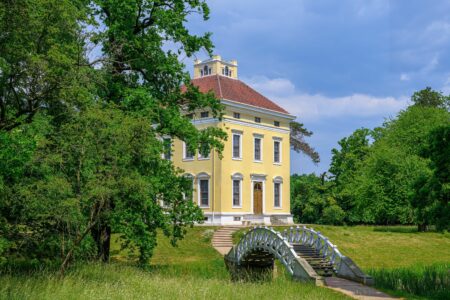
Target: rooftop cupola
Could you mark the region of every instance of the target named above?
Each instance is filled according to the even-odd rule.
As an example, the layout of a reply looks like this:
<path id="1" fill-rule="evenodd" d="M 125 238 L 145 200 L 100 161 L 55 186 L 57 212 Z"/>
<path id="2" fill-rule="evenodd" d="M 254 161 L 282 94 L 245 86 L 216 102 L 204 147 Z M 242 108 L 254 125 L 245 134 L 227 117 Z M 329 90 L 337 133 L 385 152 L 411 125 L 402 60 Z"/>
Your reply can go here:
<path id="1" fill-rule="evenodd" d="M 238 78 L 237 60 L 226 61 L 222 60 L 221 56 L 217 55 L 213 55 L 212 57 L 206 60 L 202 61 L 197 59 L 194 63 L 194 79 L 212 75 L 219 75 L 228 77 L 236 79 Z"/>

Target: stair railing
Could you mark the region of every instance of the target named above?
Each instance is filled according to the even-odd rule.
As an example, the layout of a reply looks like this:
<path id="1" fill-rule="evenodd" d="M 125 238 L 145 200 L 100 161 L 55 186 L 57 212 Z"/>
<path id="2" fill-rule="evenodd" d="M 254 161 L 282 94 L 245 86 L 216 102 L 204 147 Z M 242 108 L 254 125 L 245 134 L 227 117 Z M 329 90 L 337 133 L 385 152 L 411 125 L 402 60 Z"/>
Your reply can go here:
<path id="1" fill-rule="evenodd" d="M 345 256 L 341 254 L 336 245 L 332 244 L 327 237 L 323 236 L 320 232 L 305 226 L 296 226 L 295 228 L 291 227 L 283 231 L 282 236 L 286 238 L 289 243 L 294 244 L 298 244 L 312 247 L 313 248 L 318 251 L 321 256 L 332 264 L 335 271 L 337 272 L 340 268 L 342 261 Z"/>

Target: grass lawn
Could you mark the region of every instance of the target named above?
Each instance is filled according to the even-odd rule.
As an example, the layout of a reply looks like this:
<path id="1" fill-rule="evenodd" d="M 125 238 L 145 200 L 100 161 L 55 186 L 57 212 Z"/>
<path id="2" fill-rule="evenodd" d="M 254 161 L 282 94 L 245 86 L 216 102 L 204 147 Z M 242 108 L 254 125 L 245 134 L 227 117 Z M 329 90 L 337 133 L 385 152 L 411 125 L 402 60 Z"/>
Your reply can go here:
<path id="1" fill-rule="evenodd" d="M 118 243 L 112 244 L 113 262 L 108 265 L 97 264 L 76 266 L 70 269 L 65 278 L 61 280 L 52 272 L 39 272 L 28 275 L 7 274 L 0 276 L 0 299 L 300 299 L 350 299 L 331 290 L 304 283 L 294 282 L 282 272 L 271 282 L 257 283 L 231 283 L 222 258 L 211 246 L 210 241 L 212 230 L 204 227 L 197 227 L 190 230 L 185 240 L 181 241 L 177 248 L 173 248 L 167 239 L 161 237 L 150 267 L 146 270 L 139 269 L 129 262 L 133 260 L 131 251 L 120 251 Z"/>
<path id="2" fill-rule="evenodd" d="M 359 226 L 345 227 L 318 225 L 307 225 L 321 232 L 333 242 L 343 254 L 351 258 L 366 272 L 374 276 L 377 287 L 391 294 L 404 297 L 418 299 L 450 299 L 450 234 L 432 232 L 418 233 L 416 227 L 410 226 Z M 245 231 L 235 232 L 234 241 L 239 240 Z M 286 229 L 286 227 L 275 227 L 279 231 Z"/>
<path id="3" fill-rule="evenodd" d="M 179 299 L 350 299 L 331 290 L 293 281 L 280 269 L 274 281 L 259 283 L 231 283 L 222 258 L 211 246 L 210 241 L 213 229 L 204 227 L 196 227 L 189 230 L 187 237 L 174 249 L 166 238 L 160 237 L 150 267 L 145 270 L 136 267 L 133 263 L 135 259 L 131 250 L 121 251 L 116 234 L 112 247 L 112 263 L 108 265 L 98 264 L 85 264 L 72 267 L 62 281 L 52 271 L 42 271 L 29 274 L 0 274 L 0 299 Z M 423 289 L 424 283 L 417 284 L 417 277 L 422 283 L 428 276 L 433 284 L 436 280 L 430 272 L 415 266 L 420 265 L 424 268 L 433 264 L 439 264 L 440 275 L 447 273 L 447 281 L 441 284 L 448 284 L 448 269 L 450 265 L 450 238 L 448 234 L 414 232 L 413 227 L 378 227 L 360 226 L 352 227 L 312 226 L 317 230 L 323 232 L 343 253 L 356 261 L 362 268 L 375 276 L 385 279 L 380 287 L 389 293 L 415 299 L 446 299 L 445 295 L 421 297 L 413 295 L 414 291 L 407 293 L 395 291 L 399 276 L 405 283 L 418 285 Z"/>

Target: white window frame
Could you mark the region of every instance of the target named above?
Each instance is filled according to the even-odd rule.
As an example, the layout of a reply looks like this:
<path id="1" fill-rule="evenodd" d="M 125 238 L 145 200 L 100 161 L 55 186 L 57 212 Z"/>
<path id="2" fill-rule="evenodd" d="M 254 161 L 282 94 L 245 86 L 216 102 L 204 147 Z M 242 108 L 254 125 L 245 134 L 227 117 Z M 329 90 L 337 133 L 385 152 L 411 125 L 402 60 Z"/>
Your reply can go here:
<path id="1" fill-rule="evenodd" d="M 253 158 L 254 162 L 256 162 L 261 163 L 263 160 L 263 141 L 264 135 L 260 134 L 253 134 L 254 138 L 253 141 Z M 256 139 L 259 139 L 260 141 L 260 158 L 259 160 L 255 159 L 256 147 Z"/>
<path id="2" fill-rule="evenodd" d="M 273 160 L 273 164 L 280 165 L 282 164 L 282 138 L 277 137 L 273 137 L 273 151 L 272 156 Z M 275 143 L 278 142 L 279 144 L 279 162 L 275 161 Z"/>
<path id="3" fill-rule="evenodd" d="M 197 175 L 197 183 L 198 191 L 197 189 L 198 206 L 201 208 L 210 208 L 211 194 L 210 196 L 211 186 L 210 188 L 211 183 L 210 176 L 206 173 L 202 172 Z M 208 204 L 206 205 L 202 205 L 201 202 L 201 184 L 200 184 L 202 180 L 206 180 L 208 183 Z"/>
<path id="4" fill-rule="evenodd" d="M 283 180 L 281 176 L 278 176 L 273 179 L 273 205 L 274 209 L 282 209 L 283 191 L 282 193 L 283 187 Z M 278 184 L 279 184 L 279 206 L 276 206 L 275 203 L 275 185 Z"/>
<path id="5" fill-rule="evenodd" d="M 187 147 L 186 142 L 183 141 L 183 159 L 181 160 L 186 161 L 193 161 L 195 157 L 195 153 L 193 153 L 193 156 L 188 158 L 187 156 L 186 158 L 187 151 Z"/>
<path id="6" fill-rule="evenodd" d="M 235 160 L 242 160 L 242 139 L 243 133 L 242 131 L 232 130 L 232 150 L 231 148 L 232 154 L 232 159 Z M 239 157 L 234 157 L 234 136 L 239 136 Z"/>
<path id="7" fill-rule="evenodd" d="M 242 208 L 242 196 L 243 192 L 242 191 L 242 187 L 243 175 L 240 173 L 236 173 L 231 176 L 232 181 L 231 188 L 231 194 L 232 208 Z M 235 205 L 234 202 L 234 181 L 239 181 L 239 205 Z"/>

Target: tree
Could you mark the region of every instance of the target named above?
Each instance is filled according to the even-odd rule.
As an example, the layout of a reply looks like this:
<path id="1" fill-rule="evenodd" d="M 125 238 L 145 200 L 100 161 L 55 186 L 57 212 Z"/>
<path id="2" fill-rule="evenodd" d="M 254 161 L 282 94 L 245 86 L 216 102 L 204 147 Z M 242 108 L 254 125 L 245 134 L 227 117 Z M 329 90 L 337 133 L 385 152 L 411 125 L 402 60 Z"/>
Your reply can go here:
<path id="1" fill-rule="evenodd" d="M 428 225 L 435 225 L 438 230 L 450 230 L 450 208 L 449 204 L 450 196 L 450 125 L 445 125 L 437 128 L 429 134 L 427 145 L 422 150 L 421 155 L 429 160 L 431 172 L 428 176 L 422 176 L 417 179 L 415 186 L 416 191 L 412 197 L 412 205 L 417 211 L 418 227 L 419 231 L 426 231 Z"/>
<path id="2" fill-rule="evenodd" d="M 376 137 L 363 164 L 356 171 L 354 179 L 345 184 L 345 189 L 353 197 L 354 208 L 352 214 L 358 222 L 381 224 L 411 224 L 416 222 L 416 216 L 410 200 L 411 196 L 414 192 L 414 184 L 418 178 L 429 176 L 430 172 L 425 159 L 420 156 L 421 149 L 427 145 L 429 133 L 438 127 L 450 123 L 449 112 L 441 108 L 413 105 L 404 111 L 400 112 L 397 117 L 384 123 L 382 127 L 376 129 Z"/>
<path id="3" fill-rule="evenodd" d="M 227 137 L 225 132 L 218 128 L 210 128 L 200 131 L 183 115 L 200 108 L 209 107 L 215 117 L 220 117 L 222 108 L 218 100 L 211 94 L 202 94 L 191 84 L 189 76 L 184 70 L 184 66 L 179 62 L 178 55 L 183 54 L 189 57 L 202 48 L 210 53 L 212 48 L 209 32 L 201 36 L 191 35 L 185 26 L 187 16 L 192 13 L 199 13 L 206 21 L 209 13 L 209 8 L 204 1 L 170 0 L 157 1 L 135 0 L 95 0 L 94 15 L 103 22 L 99 33 L 93 40 L 102 47 L 102 55 L 99 60 L 105 73 L 106 84 L 100 95 L 104 101 L 115 104 L 123 110 L 138 117 L 144 116 L 148 122 L 156 125 L 153 135 L 168 136 L 186 141 L 193 150 L 202 147 L 202 151 L 216 149 L 220 152 L 223 147 L 221 140 Z M 92 230 L 92 234 L 97 242 L 99 254 L 104 260 L 108 261 L 111 227 L 110 220 L 105 218 L 99 222 L 100 225 Z M 113 198 L 108 198 L 108 204 L 103 207 L 105 217 L 114 212 L 116 205 Z M 170 43 L 175 47 L 176 51 L 164 50 L 164 46 Z M 171 233 L 173 237 L 182 236 L 182 231 L 175 229 Z M 155 228 L 142 234 L 155 235 Z M 181 92 L 180 85 L 186 86 L 186 92 Z M 155 193 L 152 198 L 158 198 Z"/>
<path id="4" fill-rule="evenodd" d="M 313 133 L 305 128 L 303 124 L 296 122 L 292 121 L 290 124 L 290 131 L 291 129 L 290 138 L 290 142 L 292 149 L 298 153 L 302 153 L 306 155 L 311 158 L 314 163 L 320 163 L 320 157 L 317 151 L 305 141 L 305 137 L 310 137 Z"/>
<path id="5" fill-rule="evenodd" d="M 440 92 L 432 90 L 431 87 L 427 87 L 420 91 L 414 93 L 411 98 L 412 102 L 417 106 L 429 107 L 442 108 L 450 109 L 450 96 L 445 96 Z"/>
<path id="6" fill-rule="evenodd" d="M 331 182 L 325 180 L 323 173 L 321 177 L 314 174 L 302 175 L 293 174 L 291 178 L 291 210 L 297 222 L 308 223 L 330 224 L 339 225 L 343 223 L 345 215 L 345 213 L 337 203 L 331 192 Z"/>
<path id="7" fill-rule="evenodd" d="M 212 94 L 203 94 L 191 85 L 189 76 L 179 58 L 180 54 L 190 56 L 202 48 L 209 52 L 213 48 L 208 34 L 198 36 L 190 34 L 185 25 L 188 15 L 195 12 L 207 19 L 208 8 L 204 1 L 175 0 L 171 1 L 113 0 L 83 1 L 21 0 L 1 2 L 0 15 L 4 32 L 1 36 L 1 81 L 0 157 L 4 158 L 0 172 L 0 257 L 35 259 L 39 261 L 62 259 L 61 273 L 72 259 L 96 257 L 108 262 L 111 233 L 117 232 L 123 245 L 136 247 L 141 265 L 147 263 L 156 244 L 156 230 L 161 229 L 174 243 L 185 235 L 185 227 L 202 220 L 201 210 L 191 202 L 183 200 L 183 194 L 191 193 L 192 186 L 169 161 L 161 160 L 165 137 L 176 138 L 186 141 L 193 150 L 221 152 L 226 133 L 217 128 L 197 129 L 184 114 L 207 107 L 220 119 L 222 107 Z M 93 45 L 102 50 L 96 57 L 90 56 L 87 49 Z M 173 51 L 163 50 L 171 42 Z M 8 30 L 7 24 L 17 24 Z M 187 86 L 182 92 L 181 85 Z"/>
<path id="8" fill-rule="evenodd" d="M 65 115 L 64 111 L 69 111 L 86 100 L 85 86 L 89 86 L 89 80 L 84 80 L 85 72 L 90 69 L 81 65 L 85 60 L 84 53 L 85 41 L 80 37 L 85 26 L 90 23 L 87 14 L 86 1 L 80 0 L 71 1 L 67 0 L 56 1 L 48 0 L 8 0 L 0 2 L 0 69 L 0 130 L 7 131 L 23 124 L 31 122 L 36 113 L 43 108 L 52 115 L 61 117 Z"/>
<path id="9" fill-rule="evenodd" d="M 353 209 L 355 202 L 352 191 L 348 189 L 350 183 L 355 180 L 356 173 L 363 165 L 370 151 L 370 145 L 369 138 L 373 132 L 368 129 L 361 128 L 352 133 L 349 137 L 344 138 L 339 141 L 340 150 L 336 149 L 337 148 L 332 149 L 332 157 L 329 171 L 332 175 L 333 186 L 333 190 L 340 207 L 347 212 L 347 221 L 352 222 L 356 221 L 357 217 L 354 216 Z"/>

